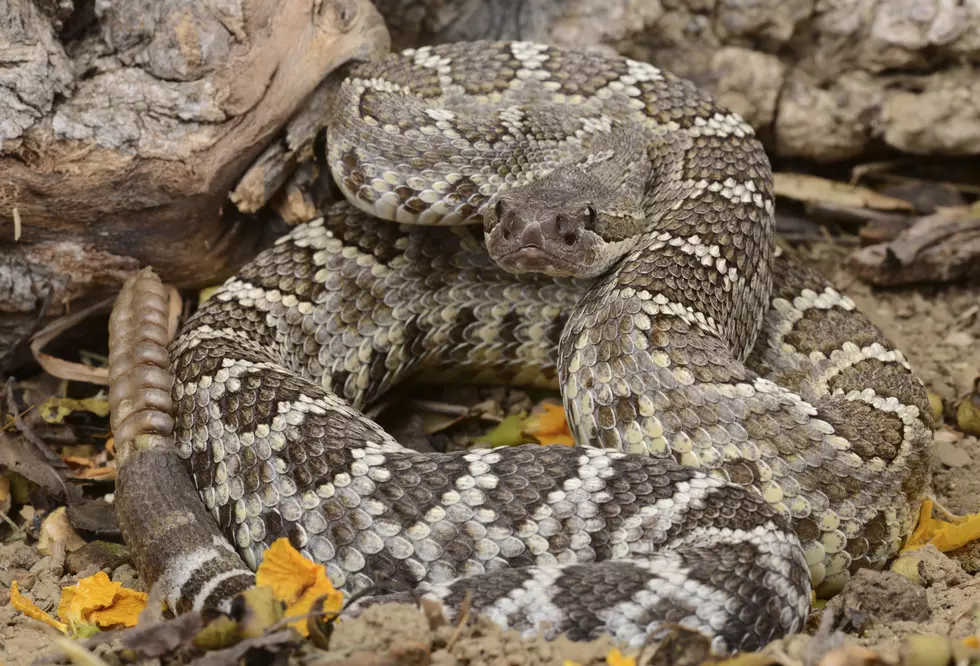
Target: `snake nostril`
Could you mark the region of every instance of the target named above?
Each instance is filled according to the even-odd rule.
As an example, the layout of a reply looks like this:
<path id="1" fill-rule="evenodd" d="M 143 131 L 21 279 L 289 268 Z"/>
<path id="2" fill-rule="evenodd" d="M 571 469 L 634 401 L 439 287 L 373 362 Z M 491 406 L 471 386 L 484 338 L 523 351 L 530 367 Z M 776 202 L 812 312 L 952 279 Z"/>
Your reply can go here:
<path id="1" fill-rule="evenodd" d="M 511 239 L 512 235 L 510 228 L 508 226 L 504 226 L 503 228 L 502 226 L 502 234 L 503 238 L 505 241 L 509 241 Z"/>
<path id="2" fill-rule="evenodd" d="M 566 245 L 571 246 L 575 244 L 578 239 L 578 235 L 574 233 L 569 233 L 564 235 L 563 240 Z"/>

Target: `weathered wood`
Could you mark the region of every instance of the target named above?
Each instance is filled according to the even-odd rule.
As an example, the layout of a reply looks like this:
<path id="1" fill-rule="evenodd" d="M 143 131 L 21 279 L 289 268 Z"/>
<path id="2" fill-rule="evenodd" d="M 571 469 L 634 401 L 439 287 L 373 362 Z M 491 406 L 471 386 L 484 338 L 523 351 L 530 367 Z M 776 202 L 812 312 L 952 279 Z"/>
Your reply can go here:
<path id="1" fill-rule="evenodd" d="M 861 279 L 880 286 L 895 286 L 922 283 L 967 280 L 980 280 L 980 206 L 964 207 L 954 209 L 944 209 L 932 215 L 919 219 L 914 225 L 902 231 L 891 241 L 869 246 L 856 251 L 850 258 L 849 263 Z"/>
<path id="2" fill-rule="evenodd" d="M 29 0 L 0 2 L 0 60 L 4 66 L 0 95 L 0 219 L 0 312 L 19 320 L 0 333 L 0 348 L 30 332 L 32 315 L 43 302 L 55 313 L 101 284 L 115 287 L 139 265 L 152 265 L 167 281 L 183 287 L 203 286 L 223 279 L 254 254 L 263 239 L 262 228 L 227 204 L 227 191 L 328 74 L 352 59 L 365 59 L 386 53 L 390 41 L 382 19 L 369 0 L 237 0 L 217 5 L 189 0 L 139 0 L 101 5 L 76 39 L 56 32 L 69 19 L 47 15 Z"/>

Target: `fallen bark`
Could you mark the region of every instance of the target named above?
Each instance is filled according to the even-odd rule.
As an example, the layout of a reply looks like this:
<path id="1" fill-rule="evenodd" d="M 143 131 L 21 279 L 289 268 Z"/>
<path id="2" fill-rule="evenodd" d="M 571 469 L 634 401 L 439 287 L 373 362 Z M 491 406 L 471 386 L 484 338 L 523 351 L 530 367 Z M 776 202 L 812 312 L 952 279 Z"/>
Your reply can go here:
<path id="1" fill-rule="evenodd" d="M 953 209 L 945 209 L 935 214 L 920 219 L 910 227 L 900 232 L 893 240 L 859 249 L 850 257 L 849 264 L 861 279 L 879 286 L 894 286 L 924 283 L 937 283 L 964 280 L 980 280 L 980 208 L 975 206 Z"/>

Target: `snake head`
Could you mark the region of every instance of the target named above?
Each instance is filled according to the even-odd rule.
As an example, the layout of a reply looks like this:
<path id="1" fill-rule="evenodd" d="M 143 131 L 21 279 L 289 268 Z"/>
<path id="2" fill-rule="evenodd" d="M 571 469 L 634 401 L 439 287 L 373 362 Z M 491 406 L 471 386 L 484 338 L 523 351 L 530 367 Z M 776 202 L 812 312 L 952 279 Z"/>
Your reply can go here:
<path id="1" fill-rule="evenodd" d="M 608 188 L 588 178 L 581 170 L 560 168 L 541 180 L 497 195 L 489 201 L 484 211 L 484 230 L 487 249 L 494 262 L 508 273 L 541 273 L 555 277 L 593 278 L 604 273 L 634 246 L 641 231 L 644 217 L 635 197 L 625 196 L 619 188 Z"/>

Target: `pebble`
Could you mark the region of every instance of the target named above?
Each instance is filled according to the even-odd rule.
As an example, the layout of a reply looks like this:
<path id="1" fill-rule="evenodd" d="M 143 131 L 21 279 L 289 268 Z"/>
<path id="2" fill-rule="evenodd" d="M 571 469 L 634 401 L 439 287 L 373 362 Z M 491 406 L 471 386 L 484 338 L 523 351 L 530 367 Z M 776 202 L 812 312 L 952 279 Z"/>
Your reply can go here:
<path id="1" fill-rule="evenodd" d="M 959 347 L 968 347 L 974 344 L 975 340 L 971 334 L 965 331 L 953 331 L 946 336 L 944 340 L 944 344 Z"/>
<path id="2" fill-rule="evenodd" d="M 936 444 L 936 452 L 937 456 L 942 463 L 948 467 L 954 468 L 963 467 L 972 463 L 972 457 L 964 450 L 947 441 L 938 441 Z"/>

